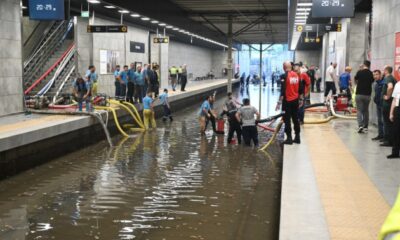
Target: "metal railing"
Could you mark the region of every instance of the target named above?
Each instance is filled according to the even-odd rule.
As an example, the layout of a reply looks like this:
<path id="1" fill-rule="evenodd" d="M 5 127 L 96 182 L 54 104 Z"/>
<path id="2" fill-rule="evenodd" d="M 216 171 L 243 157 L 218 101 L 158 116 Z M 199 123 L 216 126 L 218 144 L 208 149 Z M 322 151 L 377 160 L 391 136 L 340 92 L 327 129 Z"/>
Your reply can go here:
<path id="1" fill-rule="evenodd" d="M 73 24 L 72 20 L 68 21 L 64 21 L 60 22 L 58 26 L 47 36 L 45 41 L 40 44 L 35 52 L 31 56 L 28 60 L 24 62 L 24 80 L 25 88 L 29 87 L 43 72 L 46 65 L 51 57 L 63 43 L 65 39 L 67 34 L 70 30 L 72 28 Z"/>

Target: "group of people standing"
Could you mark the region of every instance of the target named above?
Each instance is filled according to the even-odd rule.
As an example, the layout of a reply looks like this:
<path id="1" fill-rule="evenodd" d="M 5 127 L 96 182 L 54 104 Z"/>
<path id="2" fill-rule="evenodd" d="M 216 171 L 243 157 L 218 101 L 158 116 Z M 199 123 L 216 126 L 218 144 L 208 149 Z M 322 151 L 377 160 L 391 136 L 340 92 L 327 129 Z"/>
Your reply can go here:
<path id="1" fill-rule="evenodd" d="M 186 64 L 183 65 L 179 67 L 173 66 L 169 69 L 169 77 L 173 91 L 176 91 L 177 85 L 180 84 L 181 86 L 181 91 L 185 91 L 185 90 L 187 83 L 187 68 Z"/>
<path id="2" fill-rule="evenodd" d="M 115 98 L 119 100 L 125 100 L 132 103 L 136 102 L 143 103 L 143 99 L 149 91 L 150 92 L 154 93 L 154 97 L 158 97 L 159 91 L 159 75 L 159 67 L 156 63 L 150 64 L 138 65 L 131 63 L 129 68 L 126 64 L 121 70 L 120 65 L 117 65 L 114 73 L 115 83 Z"/>
<path id="3" fill-rule="evenodd" d="M 351 76 L 352 68 L 348 66 L 338 79 L 336 72 L 337 63 L 333 63 L 328 67 L 325 82 L 326 80 L 325 98 L 332 92 L 334 96 L 336 93 L 336 85 L 340 86 L 340 92 L 347 96 L 350 103 L 353 99 L 357 110 L 358 133 L 364 133 L 368 132 L 369 120 L 369 109 L 372 96 L 373 94 L 373 101 L 376 106 L 376 114 L 378 126 L 378 135 L 371 140 L 382 142 L 379 146 L 388 147 L 392 147 L 392 153 L 386 157 L 391 158 L 400 158 L 400 111 L 399 107 L 400 93 L 400 86 L 393 75 L 395 70 L 390 66 L 385 66 L 383 70 L 377 69 L 370 71 L 371 65 L 370 61 L 366 60 L 359 68 L 354 78 L 354 88 Z M 396 71 L 400 72 L 400 67 Z M 353 97 L 353 92 L 355 93 Z"/>

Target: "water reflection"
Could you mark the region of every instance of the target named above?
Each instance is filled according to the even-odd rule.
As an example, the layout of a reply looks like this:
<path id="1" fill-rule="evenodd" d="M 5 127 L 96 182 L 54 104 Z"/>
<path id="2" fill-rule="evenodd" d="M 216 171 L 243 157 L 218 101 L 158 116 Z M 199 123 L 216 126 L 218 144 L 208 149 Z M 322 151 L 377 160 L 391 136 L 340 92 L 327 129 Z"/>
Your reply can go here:
<path id="1" fill-rule="evenodd" d="M 280 187 L 281 152 L 279 146 L 272 147 L 269 156 L 250 148 L 226 144 L 225 136 L 216 136 L 209 130 L 204 137 L 199 134 L 197 123 L 197 106 L 180 111 L 172 123 L 158 123 L 159 128 L 145 133 L 138 133 L 135 138 L 114 138 L 115 147 L 109 148 L 106 141 L 68 155 L 4 181 L 0 182 L 0 239 L 179 239 L 245 239 L 247 235 L 255 239 L 277 239 L 279 209 Z M 267 133 L 260 133 L 260 139 L 266 138 Z M 216 106 L 221 105 L 223 101 L 219 101 Z"/>

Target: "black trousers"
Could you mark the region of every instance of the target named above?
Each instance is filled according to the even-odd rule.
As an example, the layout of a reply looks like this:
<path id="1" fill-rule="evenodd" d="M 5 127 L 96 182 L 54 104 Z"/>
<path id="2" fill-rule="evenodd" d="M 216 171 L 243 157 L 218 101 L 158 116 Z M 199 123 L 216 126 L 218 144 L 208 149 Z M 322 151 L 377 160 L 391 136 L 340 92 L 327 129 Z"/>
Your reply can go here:
<path id="1" fill-rule="evenodd" d="M 311 92 L 314 92 L 314 87 L 316 80 L 315 82 L 315 78 L 311 78 Z"/>
<path id="2" fill-rule="evenodd" d="M 299 102 L 297 98 L 296 100 L 290 101 L 289 102 L 285 100 L 283 103 L 283 111 L 285 111 L 284 119 L 285 125 L 285 132 L 288 138 L 292 140 L 292 122 L 293 122 L 295 133 L 297 136 L 300 132 L 300 125 L 298 117 Z"/>
<path id="3" fill-rule="evenodd" d="M 321 92 L 321 83 L 322 79 L 320 78 L 318 78 L 316 84 L 316 86 L 317 92 Z"/>
<path id="4" fill-rule="evenodd" d="M 184 91 L 187 83 L 187 76 L 183 76 L 179 77 L 181 78 L 181 91 Z"/>
<path id="5" fill-rule="evenodd" d="M 128 82 L 127 87 L 127 92 L 126 101 L 132 103 L 133 103 L 134 88 L 134 84 L 132 82 Z"/>
<path id="6" fill-rule="evenodd" d="M 393 124 L 390 120 L 390 105 L 387 107 L 382 107 L 382 113 L 384 128 L 384 140 L 391 144 L 393 143 Z"/>
<path id="7" fill-rule="evenodd" d="M 211 124 L 214 132 L 217 132 L 216 125 L 216 120 L 212 113 L 210 112 L 212 111 L 209 111 L 210 117 L 206 119 L 206 122 L 205 129 L 207 129 L 208 124 L 211 120 Z"/>
<path id="8" fill-rule="evenodd" d="M 135 89 L 135 93 L 134 95 L 136 102 L 138 102 L 142 103 L 143 97 L 144 99 L 144 93 L 143 95 L 144 90 L 144 86 L 136 85 L 134 91 Z"/>
<path id="9" fill-rule="evenodd" d="M 336 87 L 334 82 L 326 82 L 325 94 L 324 95 L 325 97 L 328 96 L 329 93 L 332 89 L 332 94 L 335 95 L 336 95 Z"/>
<path id="10" fill-rule="evenodd" d="M 398 107 L 396 107 L 394 111 L 394 119 L 392 137 L 393 141 L 392 154 L 395 155 L 399 155 L 400 147 L 400 108 Z"/>
<path id="11" fill-rule="evenodd" d="M 250 146 L 251 144 L 251 140 L 253 140 L 254 145 L 257 146 L 258 146 L 258 131 L 256 126 L 243 126 L 242 129 L 242 133 L 244 142 L 246 146 Z"/>
<path id="12" fill-rule="evenodd" d="M 228 144 L 231 142 L 234 134 L 236 132 L 237 137 L 238 141 L 238 144 L 241 144 L 242 131 L 240 123 L 235 119 L 232 117 L 230 117 L 229 122 L 229 127 L 228 138 L 227 140 Z"/>

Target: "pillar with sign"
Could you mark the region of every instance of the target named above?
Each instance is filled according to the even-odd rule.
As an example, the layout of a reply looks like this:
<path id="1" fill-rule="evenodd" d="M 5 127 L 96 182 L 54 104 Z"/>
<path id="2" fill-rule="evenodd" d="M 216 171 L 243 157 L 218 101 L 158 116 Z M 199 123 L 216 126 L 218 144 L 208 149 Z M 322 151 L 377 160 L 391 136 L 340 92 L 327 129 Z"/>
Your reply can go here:
<path id="1" fill-rule="evenodd" d="M 232 16 L 229 16 L 228 19 L 228 58 L 227 64 L 228 76 L 228 86 L 227 88 L 228 92 L 232 92 L 232 65 L 233 61 L 232 56 L 232 44 L 233 40 L 232 33 Z"/>

